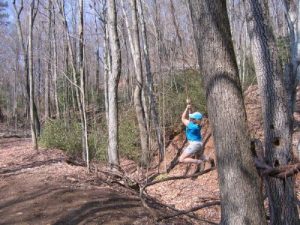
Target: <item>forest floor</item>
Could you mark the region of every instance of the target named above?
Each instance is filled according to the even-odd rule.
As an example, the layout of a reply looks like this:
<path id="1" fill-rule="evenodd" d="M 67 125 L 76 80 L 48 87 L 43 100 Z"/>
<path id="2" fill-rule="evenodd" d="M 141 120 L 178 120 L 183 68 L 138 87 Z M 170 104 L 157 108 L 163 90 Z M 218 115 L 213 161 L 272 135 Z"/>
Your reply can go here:
<path id="1" fill-rule="evenodd" d="M 87 173 L 86 167 L 80 166 L 76 166 L 68 163 L 66 155 L 62 151 L 55 149 L 41 149 L 38 151 L 32 150 L 31 140 L 27 138 L 4 138 L 0 140 L 0 225 L 7 225 L 11 224 L 38 225 L 50 224 L 61 225 L 90 224 L 131 224 L 194 224 L 191 221 L 183 218 L 177 218 L 159 222 L 155 221 L 148 210 L 143 206 L 137 193 L 116 183 L 111 182 L 109 176 L 104 176 L 98 171 Z M 157 213 L 161 215 L 167 214 L 167 210 L 157 209 Z"/>
<path id="2" fill-rule="evenodd" d="M 50 224 L 57 225 L 92 224 L 139 224 L 143 225 L 162 224 L 217 224 L 220 220 L 220 206 L 216 205 L 199 210 L 190 216 L 176 217 L 158 222 L 153 218 L 153 214 L 142 203 L 137 192 L 113 181 L 111 177 L 106 174 L 107 169 L 104 164 L 92 163 L 93 171 L 88 174 L 85 167 L 68 163 L 68 157 L 59 149 L 41 149 L 37 151 L 32 149 L 31 140 L 27 138 L 1 138 L 1 134 L 6 132 L 5 127 L 0 124 L 0 225 L 18 224 L 23 225 L 46 225 Z M 146 191 L 148 195 L 154 198 L 161 203 L 168 205 L 179 210 L 187 210 L 201 205 L 219 200 L 218 176 L 217 171 L 214 170 L 195 178 L 173 180 L 156 184 L 148 187 Z M 193 165 L 178 164 L 168 173 L 162 173 L 174 158 L 177 152 L 176 148 L 182 145 L 184 135 L 178 135 L 167 148 L 166 159 L 161 165 L 159 169 L 162 174 L 157 179 L 163 179 L 167 177 L 193 174 L 196 169 Z M 260 115 L 261 109 L 258 105 L 257 88 L 247 91 L 245 101 L 251 136 L 262 139 L 262 121 Z M 140 179 L 142 174 L 134 162 L 122 159 L 121 166 L 127 175 L 133 179 Z M 152 205 L 156 214 L 161 218 L 167 215 L 173 215 L 175 212 L 156 205 Z M 212 137 L 205 147 L 205 154 L 215 158 Z M 300 197 L 300 173 L 297 173 L 295 187 L 298 200 Z M 294 147 L 300 137 L 300 129 L 295 129 L 294 140 Z M 296 122 L 300 123 L 300 113 L 295 114 Z M 149 173 L 157 173 L 157 168 Z M 197 216 L 197 220 L 189 218 Z M 205 165 L 206 170 L 211 166 Z M 208 132 L 209 128 L 204 130 Z"/>

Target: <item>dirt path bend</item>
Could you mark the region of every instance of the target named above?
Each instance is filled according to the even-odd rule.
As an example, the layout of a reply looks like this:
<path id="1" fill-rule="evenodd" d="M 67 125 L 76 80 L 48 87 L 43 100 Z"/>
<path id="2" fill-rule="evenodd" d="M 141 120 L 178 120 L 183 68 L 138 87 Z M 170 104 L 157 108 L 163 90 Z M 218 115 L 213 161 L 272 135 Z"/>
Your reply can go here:
<path id="1" fill-rule="evenodd" d="M 95 185 L 95 178 L 88 175 L 83 167 L 71 166 L 64 161 L 64 154 L 58 150 L 41 150 L 37 153 L 31 149 L 31 143 L 29 139 L 0 139 L 0 225 L 18 224 L 31 225 L 36 225 L 51 224 L 55 225 L 96 224 L 157 224 L 151 218 L 147 210 L 143 208 L 139 198 L 134 195 L 122 190 L 121 188 L 116 189 L 111 187 L 103 180 L 98 179 Z M 177 222 L 170 222 L 167 224 L 187 224 L 179 221 Z"/>

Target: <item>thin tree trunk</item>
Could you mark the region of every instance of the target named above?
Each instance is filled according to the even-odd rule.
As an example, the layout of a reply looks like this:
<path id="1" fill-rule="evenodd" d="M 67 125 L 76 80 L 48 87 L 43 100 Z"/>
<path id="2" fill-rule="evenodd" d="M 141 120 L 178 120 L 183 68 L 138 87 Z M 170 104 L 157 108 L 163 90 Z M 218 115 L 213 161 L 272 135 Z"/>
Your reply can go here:
<path id="1" fill-rule="evenodd" d="M 14 82 L 14 91 L 13 100 L 13 112 L 14 126 L 16 131 L 17 129 L 17 116 L 18 116 L 16 111 L 17 109 L 17 76 L 20 72 L 20 66 L 19 62 L 20 52 L 19 45 L 17 44 L 16 52 L 15 65 Z"/>
<path id="2" fill-rule="evenodd" d="M 53 54 L 54 62 L 54 74 L 53 78 L 54 86 L 54 97 L 56 113 L 56 118 L 60 118 L 60 113 L 59 106 L 58 95 L 57 78 L 58 63 L 57 52 L 57 43 L 56 32 L 56 28 L 55 9 L 53 5 L 53 36 L 54 50 Z"/>
<path id="3" fill-rule="evenodd" d="M 50 114 L 50 81 L 51 71 L 52 53 L 52 42 L 51 38 L 52 26 L 52 0 L 48 0 L 48 61 L 48 69 L 46 73 L 45 74 L 45 120 L 47 120 L 49 118 Z"/>
<path id="4" fill-rule="evenodd" d="M 132 14 L 132 20 L 133 26 L 132 39 L 134 52 L 133 53 L 133 58 L 135 67 L 136 81 L 136 85 L 134 93 L 134 101 L 137 118 L 139 127 L 141 144 L 142 153 L 141 158 L 141 164 L 145 166 L 149 164 L 149 151 L 148 134 L 146 120 L 145 116 L 145 112 L 142 101 L 143 78 L 142 72 L 141 55 L 140 47 L 139 30 L 137 18 L 137 7 L 136 0 L 131 0 Z"/>
<path id="5" fill-rule="evenodd" d="M 37 11 L 35 0 L 32 0 L 30 6 L 29 26 L 28 46 L 28 65 L 29 77 L 30 103 L 30 121 L 32 138 L 33 149 L 38 150 L 37 135 L 34 118 L 34 87 L 33 68 L 33 48 L 32 44 L 33 32 L 33 27 L 35 18 Z M 39 1 L 36 3 L 39 4 Z"/>
<path id="6" fill-rule="evenodd" d="M 246 121 L 246 114 L 243 100 L 243 96 L 238 74 L 238 70 L 234 53 L 228 17 L 226 9 L 226 1 L 218 0 L 212 1 L 208 0 L 202 1 L 197 1 L 189 0 L 189 4 L 193 21 L 194 35 L 198 52 L 198 59 L 200 70 L 203 75 L 206 93 L 208 114 L 212 125 L 212 129 L 216 151 L 218 167 L 218 175 L 221 199 L 221 225 L 247 225 L 252 224 L 259 225 L 263 225 L 267 224 L 264 212 L 262 196 L 259 191 L 259 177 L 256 170 L 251 153 L 250 137 Z"/>
<path id="7" fill-rule="evenodd" d="M 108 89 L 108 83 L 109 71 L 111 71 L 111 56 L 109 44 L 108 27 L 107 22 L 105 25 L 104 35 L 105 33 L 104 47 L 105 51 L 104 62 L 104 87 L 105 105 L 105 112 L 107 124 L 107 128 L 109 128 L 108 124 L 109 118 L 109 109 L 108 96 L 109 98 Z M 110 154 L 109 152 L 108 150 L 108 154 Z"/>
<path id="8" fill-rule="evenodd" d="M 139 12 L 140 16 L 140 20 L 142 32 L 143 42 L 143 49 L 146 68 L 146 81 L 147 86 L 150 105 L 150 109 L 152 118 L 153 126 L 155 129 L 157 141 L 158 146 L 160 155 L 160 161 L 162 161 L 164 157 L 164 152 L 163 143 L 160 125 L 159 124 L 159 120 L 158 116 L 156 98 L 155 100 L 153 85 L 153 76 L 152 76 L 150 59 L 148 43 L 146 26 L 144 16 L 142 4 L 141 0 L 138 0 Z"/>
<path id="9" fill-rule="evenodd" d="M 88 139 L 87 122 L 85 101 L 86 103 L 85 94 L 85 73 L 84 64 L 85 66 L 84 57 L 84 19 L 83 12 L 84 8 L 83 4 L 83 0 L 79 0 L 79 10 L 80 18 L 78 30 L 79 34 L 79 63 L 80 83 L 80 107 L 82 107 L 80 111 L 81 115 L 82 133 L 82 147 L 83 145 L 82 154 L 82 158 L 86 161 L 88 170 L 89 170 L 89 156 Z"/>
<path id="10" fill-rule="evenodd" d="M 100 94 L 100 50 L 100 46 L 98 34 L 98 28 L 97 17 L 95 14 L 94 22 L 95 20 L 95 24 L 96 40 L 96 62 L 97 60 L 96 69 L 96 74 L 95 72 L 96 80 L 96 99 Z M 96 8 L 96 1 L 94 1 L 94 8 Z"/>
<path id="11" fill-rule="evenodd" d="M 25 81 L 26 81 L 25 84 L 27 96 L 27 100 L 29 104 L 30 100 L 30 94 L 29 75 L 29 68 L 28 63 L 29 65 L 28 58 L 28 54 L 27 47 L 26 47 L 21 26 L 21 14 L 24 8 L 23 1 L 24 0 L 21 0 L 20 6 L 19 9 L 17 7 L 16 0 L 13 0 L 14 11 L 15 11 L 17 19 L 17 27 L 18 35 L 20 43 L 24 61 Z M 40 123 L 36 106 L 35 102 L 33 102 L 33 109 L 34 123 L 36 128 L 37 136 L 41 135 L 40 134 Z"/>
<path id="12" fill-rule="evenodd" d="M 109 165 L 114 169 L 119 166 L 118 141 L 118 106 L 117 102 L 118 98 L 118 85 L 121 72 L 121 55 L 119 39 L 117 29 L 117 16 L 116 5 L 115 0 L 108 0 L 108 16 L 107 27 L 108 35 L 109 39 L 108 40 L 111 58 L 111 62 L 108 75 L 108 91 L 107 89 L 108 97 L 108 132 L 109 138 L 108 147 Z"/>
<path id="13" fill-rule="evenodd" d="M 80 113 L 81 116 L 82 114 L 82 108 L 80 99 L 80 95 L 79 91 L 80 87 L 78 86 L 77 77 L 77 70 L 75 65 L 76 59 L 72 46 L 72 43 L 69 31 L 68 24 L 65 13 L 64 1 L 60 2 L 60 4 L 59 5 L 58 0 L 56 0 L 57 5 L 59 6 L 60 14 L 62 18 L 63 22 L 64 30 L 66 32 L 67 44 L 71 59 L 70 62 L 72 73 L 73 81 L 73 85 L 75 90 L 76 102 L 74 99 L 74 106 L 77 103 L 78 108 Z"/>
<path id="14" fill-rule="evenodd" d="M 267 3 L 259 0 L 253 0 L 249 1 L 245 1 L 245 7 L 248 14 L 248 30 L 251 42 L 251 47 L 256 74 L 262 100 L 262 107 L 264 123 L 265 153 L 267 162 L 272 166 L 276 167 L 289 164 L 292 159 L 292 112 L 289 106 L 288 99 L 288 95 L 283 77 L 283 72 L 280 65 L 274 37 L 269 23 Z M 289 225 L 300 224 L 299 217 L 295 203 L 294 182 L 293 176 L 283 180 L 267 177 L 267 186 L 271 224 Z"/>

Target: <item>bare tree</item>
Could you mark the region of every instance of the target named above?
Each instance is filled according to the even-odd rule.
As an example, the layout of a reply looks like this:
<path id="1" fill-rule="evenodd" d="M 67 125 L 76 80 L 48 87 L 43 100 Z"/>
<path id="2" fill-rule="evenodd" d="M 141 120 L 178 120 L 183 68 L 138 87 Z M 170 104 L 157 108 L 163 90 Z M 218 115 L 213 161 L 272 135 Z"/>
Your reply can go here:
<path id="1" fill-rule="evenodd" d="M 107 22 L 108 44 L 107 48 L 109 48 L 110 52 L 110 65 L 108 69 L 108 73 L 107 82 L 108 87 L 107 91 L 108 101 L 107 109 L 108 113 L 108 136 L 109 134 L 108 143 L 108 152 L 109 162 L 110 166 L 114 169 L 119 166 L 118 141 L 118 107 L 117 103 L 118 95 L 118 85 L 121 72 L 121 57 L 120 46 L 117 28 L 117 16 L 116 5 L 115 0 L 108 0 Z"/>
<path id="2" fill-rule="evenodd" d="M 161 130 L 159 123 L 156 100 L 154 94 L 153 82 L 153 78 L 151 70 L 151 66 L 147 36 L 147 31 L 144 17 L 143 6 L 141 0 L 138 0 L 138 8 L 141 27 L 142 32 L 143 44 L 143 50 L 145 63 L 146 73 L 146 82 L 148 97 L 149 95 L 150 108 L 152 119 L 153 126 L 155 129 L 158 146 L 160 155 L 160 160 L 163 160 L 164 154 L 164 149 Z"/>
<path id="3" fill-rule="evenodd" d="M 245 6 L 247 14 L 248 30 L 251 42 L 251 47 L 260 93 L 262 100 L 262 108 L 264 124 L 265 156 L 267 162 L 272 166 L 276 167 L 289 164 L 292 160 L 292 111 L 289 106 L 288 95 L 283 76 L 283 72 L 280 64 L 274 35 L 270 26 L 269 14 L 268 10 L 267 1 L 263 0 L 252 0 L 250 1 L 245 1 Z M 266 179 L 271 220 L 271 224 L 300 224 L 297 208 L 295 204 L 294 179 L 290 177 L 283 180 L 267 177 Z"/>
<path id="4" fill-rule="evenodd" d="M 29 104 L 30 100 L 30 94 L 29 75 L 29 58 L 28 47 L 26 43 L 22 29 L 21 22 L 21 15 L 23 11 L 24 7 L 24 5 L 23 0 L 20 1 L 20 5 L 18 8 L 16 0 L 14 0 L 13 3 L 14 9 L 16 16 L 16 21 L 18 33 L 18 36 L 23 56 L 24 64 L 25 77 L 26 83 L 25 83 L 28 102 Z M 35 102 L 33 100 L 33 110 L 34 124 L 37 136 L 39 136 L 40 132 L 40 123 L 36 106 Z"/>
<path id="5" fill-rule="evenodd" d="M 53 74 L 54 92 L 54 97 L 56 113 L 56 118 L 60 118 L 60 113 L 58 97 L 57 77 L 58 73 L 58 56 L 57 51 L 58 53 L 57 43 L 56 26 L 56 19 L 55 8 L 53 4 L 52 10 L 53 14 L 53 51 L 53 55 L 54 67 Z"/>
<path id="6" fill-rule="evenodd" d="M 246 115 L 236 61 L 230 32 L 228 16 L 226 10 L 226 1 L 217 0 L 215 1 L 194 1 L 190 0 L 189 2 L 193 23 L 194 33 L 198 54 L 198 58 L 200 69 L 203 75 L 207 99 L 207 106 L 209 118 L 212 124 L 212 129 L 216 151 L 218 166 L 218 174 L 221 198 L 221 224 L 243 225 L 250 224 L 267 224 L 264 212 L 262 197 L 259 191 L 259 178 L 252 157 L 250 147 L 250 137 L 246 121 Z"/>
<path id="7" fill-rule="evenodd" d="M 81 114 L 82 134 L 82 139 L 83 153 L 82 151 L 83 159 L 86 161 L 87 165 L 88 170 L 89 168 L 89 153 L 88 140 L 88 136 L 86 112 L 86 108 L 85 103 L 86 105 L 85 92 L 85 75 L 84 64 L 85 66 L 84 57 L 84 15 L 83 13 L 84 9 L 83 0 L 79 0 L 79 18 L 80 18 L 78 31 L 79 33 L 79 63 L 80 83 L 80 103 L 81 111 L 80 109 Z"/>
<path id="8" fill-rule="evenodd" d="M 30 4 L 29 28 L 28 45 L 28 65 L 29 79 L 30 101 L 30 118 L 31 130 L 33 147 L 34 149 L 38 149 L 37 136 L 37 132 L 35 124 L 34 115 L 34 87 L 33 66 L 33 48 L 32 44 L 33 30 L 34 23 L 38 10 L 39 0 L 35 1 L 36 0 L 32 0 Z"/>
<path id="9" fill-rule="evenodd" d="M 134 93 L 134 102 L 138 123 L 140 135 L 142 153 L 141 157 L 141 161 L 142 165 L 148 165 L 149 161 L 149 151 L 148 134 L 146 120 L 145 115 L 145 111 L 142 100 L 143 80 L 142 70 L 141 57 L 140 43 L 139 34 L 139 29 L 137 15 L 137 0 L 131 0 L 132 18 L 132 31 L 133 29 L 132 35 L 133 57 L 135 71 L 136 79 L 136 85 Z"/>
<path id="10" fill-rule="evenodd" d="M 52 0 L 48 0 L 48 69 L 46 74 L 45 72 L 45 120 L 47 120 L 49 118 L 50 114 L 50 80 L 52 69 L 51 71 L 52 55 L 52 42 L 51 38 L 52 28 Z"/>

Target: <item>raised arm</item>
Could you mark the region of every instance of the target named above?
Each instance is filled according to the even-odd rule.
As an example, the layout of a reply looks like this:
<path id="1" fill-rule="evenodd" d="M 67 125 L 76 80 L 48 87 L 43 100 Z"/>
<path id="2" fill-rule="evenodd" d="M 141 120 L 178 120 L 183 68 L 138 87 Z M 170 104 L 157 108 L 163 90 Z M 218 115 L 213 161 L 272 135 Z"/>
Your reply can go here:
<path id="1" fill-rule="evenodd" d="M 182 114 L 181 119 L 184 125 L 187 126 L 189 122 L 188 116 L 189 112 L 190 108 L 191 110 L 191 105 L 187 105 L 187 106 L 183 113 Z"/>

